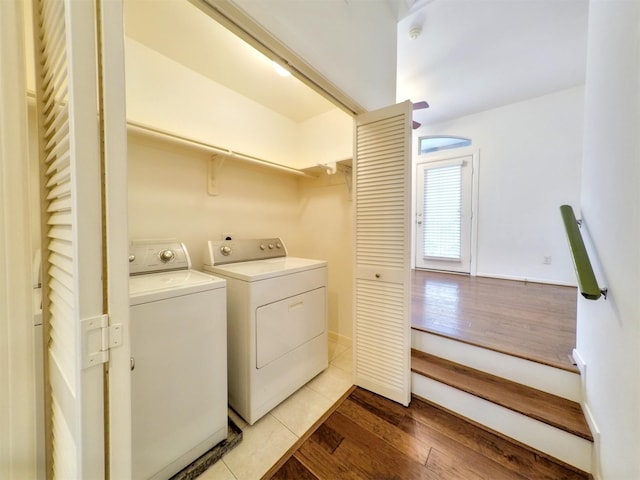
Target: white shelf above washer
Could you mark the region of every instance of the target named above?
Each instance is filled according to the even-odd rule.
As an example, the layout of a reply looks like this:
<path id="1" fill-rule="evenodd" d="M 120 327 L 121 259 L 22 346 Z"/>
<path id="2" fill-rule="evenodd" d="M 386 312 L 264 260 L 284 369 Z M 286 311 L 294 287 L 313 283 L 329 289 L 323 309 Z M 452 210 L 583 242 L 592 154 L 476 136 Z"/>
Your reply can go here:
<path id="1" fill-rule="evenodd" d="M 227 149 L 160 129 L 132 121 L 127 121 L 127 132 L 141 135 L 145 137 L 181 145 L 190 148 L 214 154 L 214 166 L 210 169 L 210 173 L 216 175 L 222 165 L 221 158 L 229 158 L 255 164 L 261 166 L 297 176 L 313 176 L 304 171 L 249 155 Z M 211 184 L 211 177 L 208 182 Z M 215 185 L 215 177 L 213 182 Z"/>

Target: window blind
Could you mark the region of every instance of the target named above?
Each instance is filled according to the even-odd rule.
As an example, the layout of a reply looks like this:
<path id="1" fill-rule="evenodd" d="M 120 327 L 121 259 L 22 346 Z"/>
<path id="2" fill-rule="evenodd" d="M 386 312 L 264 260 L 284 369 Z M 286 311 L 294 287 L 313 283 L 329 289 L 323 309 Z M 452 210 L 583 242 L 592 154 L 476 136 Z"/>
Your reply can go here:
<path id="1" fill-rule="evenodd" d="M 461 246 L 462 174 L 462 164 L 450 165 L 424 169 L 423 224 L 423 257 L 429 259 L 441 259 L 451 261 L 461 261 Z"/>

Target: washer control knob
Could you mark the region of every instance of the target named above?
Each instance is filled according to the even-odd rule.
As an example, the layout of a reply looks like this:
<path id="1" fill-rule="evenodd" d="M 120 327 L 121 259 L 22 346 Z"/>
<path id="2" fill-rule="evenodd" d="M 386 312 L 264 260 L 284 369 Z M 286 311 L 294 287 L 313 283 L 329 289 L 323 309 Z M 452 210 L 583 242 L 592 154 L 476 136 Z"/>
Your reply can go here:
<path id="1" fill-rule="evenodd" d="M 282 244 L 278 242 L 277 244 L 276 242 L 276 247 L 277 249 L 281 249 L 282 248 Z"/>
<path id="2" fill-rule="evenodd" d="M 232 251 L 231 247 L 227 246 L 221 246 L 220 249 L 221 253 L 226 256 L 230 255 Z"/>
<path id="3" fill-rule="evenodd" d="M 135 261 L 136 257 L 134 254 L 130 254 L 129 257 L 129 263 L 131 263 Z"/>
<path id="4" fill-rule="evenodd" d="M 274 247 L 274 245 L 270 243 L 268 246 L 269 249 L 273 249 Z"/>
<path id="5" fill-rule="evenodd" d="M 159 255 L 160 259 L 163 263 L 167 263 L 173 260 L 175 256 L 175 254 L 172 250 L 168 249 L 164 250 L 162 250 Z"/>
<path id="6" fill-rule="evenodd" d="M 264 251 L 266 248 L 267 247 L 263 244 L 262 244 L 259 246 L 260 250 Z"/>

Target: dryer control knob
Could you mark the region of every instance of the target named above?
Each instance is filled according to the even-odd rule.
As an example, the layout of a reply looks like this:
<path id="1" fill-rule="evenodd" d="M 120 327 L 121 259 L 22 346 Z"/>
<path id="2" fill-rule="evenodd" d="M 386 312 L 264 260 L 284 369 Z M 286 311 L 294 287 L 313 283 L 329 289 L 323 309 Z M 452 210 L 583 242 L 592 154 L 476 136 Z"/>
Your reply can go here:
<path id="1" fill-rule="evenodd" d="M 173 260 L 175 256 L 175 254 L 172 250 L 168 249 L 161 251 L 159 255 L 162 262 L 165 263 L 169 262 Z"/>
<path id="2" fill-rule="evenodd" d="M 222 246 L 220 249 L 221 253 L 226 256 L 230 254 L 231 254 L 232 250 L 229 246 Z"/>
<path id="3" fill-rule="evenodd" d="M 263 244 L 261 244 L 259 248 L 260 248 L 260 250 L 264 251 L 266 248 L 267 247 Z"/>
<path id="4" fill-rule="evenodd" d="M 130 254 L 132 255 L 129 255 L 129 262 L 131 263 L 135 261 L 136 257 L 134 254 Z"/>
<path id="5" fill-rule="evenodd" d="M 274 247 L 274 245 L 273 244 L 269 244 L 268 247 L 269 249 L 273 249 Z"/>
<path id="6" fill-rule="evenodd" d="M 282 248 L 282 244 L 278 242 L 277 244 L 276 242 L 276 247 L 277 249 L 281 249 Z"/>

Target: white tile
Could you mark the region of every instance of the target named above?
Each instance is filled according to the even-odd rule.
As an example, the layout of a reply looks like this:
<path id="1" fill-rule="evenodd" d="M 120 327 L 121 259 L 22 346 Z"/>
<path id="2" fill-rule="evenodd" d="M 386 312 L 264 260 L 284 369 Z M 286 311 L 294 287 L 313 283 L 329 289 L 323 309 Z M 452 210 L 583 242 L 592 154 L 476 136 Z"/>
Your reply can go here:
<path id="1" fill-rule="evenodd" d="M 336 402 L 347 390 L 353 386 L 353 382 L 352 375 L 349 373 L 330 364 L 327 369 L 306 384 L 306 387 L 324 396 L 333 402 Z"/>
<path id="2" fill-rule="evenodd" d="M 334 403 L 331 399 L 307 387 L 303 387 L 271 411 L 271 414 L 295 434 L 296 436 L 301 437 Z"/>
<path id="3" fill-rule="evenodd" d="M 243 439 L 233 450 L 223 457 L 223 462 L 238 480 L 247 480 L 260 479 L 265 472 L 281 458 L 292 445 L 297 441 L 297 437 L 273 416 L 268 414 L 251 426 L 247 425 L 243 430 Z"/>
<path id="4" fill-rule="evenodd" d="M 198 480 L 236 480 L 236 478 L 224 463 L 222 460 L 219 460 L 202 474 L 198 476 Z"/>
<path id="5" fill-rule="evenodd" d="M 333 366 L 337 367 L 351 374 L 353 367 L 352 352 L 352 348 L 348 348 L 336 356 L 334 360 L 330 362 Z"/>
<path id="6" fill-rule="evenodd" d="M 329 362 L 333 361 L 336 357 L 348 349 L 349 349 L 349 347 L 344 345 L 339 344 L 335 342 L 329 341 L 328 346 L 328 356 Z"/>

